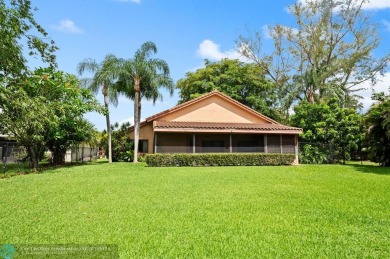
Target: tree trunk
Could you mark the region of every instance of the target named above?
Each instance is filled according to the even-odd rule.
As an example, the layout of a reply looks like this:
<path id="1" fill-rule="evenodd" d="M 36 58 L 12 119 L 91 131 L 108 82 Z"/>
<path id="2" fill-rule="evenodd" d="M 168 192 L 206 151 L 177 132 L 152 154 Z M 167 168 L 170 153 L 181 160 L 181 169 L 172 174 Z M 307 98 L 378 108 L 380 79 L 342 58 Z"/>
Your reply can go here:
<path id="1" fill-rule="evenodd" d="M 37 171 L 40 158 L 41 154 L 40 149 L 37 144 L 33 144 L 29 146 L 28 145 L 27 151 L 28 149 L 30 163 L 30 167 L 32 170 L 33 171 Z"/>
<path id="2" fill-rule="evenodd" d="M 307 93 L 307 100 L 310 104 L 314 104 L 315 103 L 314 94 L 314 87 L 312 86 L 310 86 Z"/>
<path id="3" fill-rule="evenodd" d="M 104 104 L 107 111 L 106 118 L 106 123 L 108 138 L 108 157 L 109 163 L 112 163 L 112 144 L 111 133 L 111 129 L 109 113 L 109 105 L 108 90 L 106 86 L 103 86 L 102 91 L 104 98 Z"/>
<path id="4" fill-rule="evenodd" d="M 134 157 L 133 162 L 136 163 L 138 162 L 138 151 L 139 139 L 140 119 L 140 108 L 139 110 L 140 104 L 140 78 L 136 78 L 134 88 L 135 92 L 134 103 Z"/>
<path id="5" fill-rule="evenodd" d="M 53 151 L 52 149 L 53 159 L 53 164 L 57 166 L 66 164 L 65 163 L 65 159 L 66 149 L 60 148 L 61 147 L 56 147 Z"/>

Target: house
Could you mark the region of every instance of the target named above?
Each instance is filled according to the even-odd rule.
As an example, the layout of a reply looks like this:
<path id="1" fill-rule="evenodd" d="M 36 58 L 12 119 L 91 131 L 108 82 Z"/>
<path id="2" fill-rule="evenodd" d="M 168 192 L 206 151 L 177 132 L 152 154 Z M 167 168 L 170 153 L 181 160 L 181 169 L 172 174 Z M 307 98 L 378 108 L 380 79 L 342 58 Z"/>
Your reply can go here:
<path id="1" fill-rule="evenodd" d="M 302 133 L 302 129 L 283 125 L 272 119 L 244 105 L 216 90 L 209 93 L 154 115 L 141 122 L 139 137 L 139 152 L 144 153 L 291 153 L 296 155 L 295 162 L 298 163 L 298 135 Z M 133 126 L 130 130 L 130 137 L 134 140 L 134 129 Z"/>

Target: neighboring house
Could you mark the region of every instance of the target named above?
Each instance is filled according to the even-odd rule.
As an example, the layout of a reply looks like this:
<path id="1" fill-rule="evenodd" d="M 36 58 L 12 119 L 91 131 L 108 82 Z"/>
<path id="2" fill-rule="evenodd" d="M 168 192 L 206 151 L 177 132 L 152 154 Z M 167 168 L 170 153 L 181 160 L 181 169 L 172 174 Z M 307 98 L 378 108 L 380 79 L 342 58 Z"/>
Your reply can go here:
<path id="1" fill-rule="evenodd" d="M 298 162 L 298 135 L 302 133 L 302 129 L 283 125 L 242 104 L 218 91 L 213 91 L 199 97 L 152 116 L 141 123 L 139 149 L 140 153 L 291 153 L 296 155 L 296 162 Z M 134 129 L 133 126 L 130 130 L 130 137 L 134 140 Z"/>
<path id="2" fill-rule="evenodd" d="M 8 162 L 9 163 L 17 161 L 18 159 L 15 155 L 19 150 L 19 146 L 11 135 L 6 135 L 0 134 L 0 163 L 1 161 L 4 163 Z"/>

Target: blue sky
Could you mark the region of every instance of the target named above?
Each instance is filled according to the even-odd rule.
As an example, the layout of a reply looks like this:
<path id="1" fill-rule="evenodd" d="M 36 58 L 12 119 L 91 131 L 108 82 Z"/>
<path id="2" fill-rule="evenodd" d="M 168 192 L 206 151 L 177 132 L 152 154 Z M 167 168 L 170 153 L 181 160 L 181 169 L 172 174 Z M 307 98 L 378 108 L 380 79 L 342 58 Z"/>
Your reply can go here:
<path id="1" fill-rule="evenodd" d="M 76 74 L 77 64 L 85 58 L 92 58 L 99 62 L 103 60 L 105 55 L 111 53 L 123 58 L 131 58 L 144 41 L 154 41 L 159 49 L 156 57 L 164 59 L 170 66 L 172 78 L 176 81 L 184 77 L 186 72 L 195 70 L 203 65 L 204 58 L 215 61 L 225 57 L 236 58 L 235 43 L 240 35 L 245 35 L 250 31 L 265 32 L 266 25 L 279 24 L 291 25 L 294 21 L 285 8 L 295 0 L 280 0 L 276 1 L 262 0 L 54 0 L 32 0 L 32 5 L 38 8 L 34 18 L 44 27 L 60 49 L 57 53 L 57 60 L 60 70 L 70 73 Z M 373 21 L 379 24 L 382 43 L 374 55 L 381 56 L 390 51 L 390 0 L 371 0 L 370 4 L 365 6 L 365 12 L 369 13 Z M 164 100 L 155 104 L 144 102 L 142 107 L 142 119 L 176 105 L 178 100 L 178 91 L 171 97 L 163 90 Z M 133 103 L 125 98 L 120 96 L 118 107 L 111 107 L 111 122 L 121 122 L 133 119 Z M 103 115 L 91 113 L 86 116 L 99 130 L 105 129 L 105 120 Z M 390 73 L 386 73 L 384 80 L 375 87 L 376 91 L 387 91 L 390 84 Z M 371 89 L 367 90 L 361 93 L 365 98 L 363 102 L 367 108 L 370 103 Z M 266 52 L 271 45 L 271 41 L 265 37 L 263 47 Z M 30 67 L 38 66 L 39 62 L 30 59 Z M 97 95 L 98 100 L 102 103 L 102 95 Z"/>

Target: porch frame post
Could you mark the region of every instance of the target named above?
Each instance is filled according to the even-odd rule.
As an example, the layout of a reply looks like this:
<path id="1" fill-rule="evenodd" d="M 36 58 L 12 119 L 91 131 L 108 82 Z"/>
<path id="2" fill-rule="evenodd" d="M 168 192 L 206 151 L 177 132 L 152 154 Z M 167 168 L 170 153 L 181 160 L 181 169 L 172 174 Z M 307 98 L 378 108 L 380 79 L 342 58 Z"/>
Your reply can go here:
<path id="1" fill-rule="evenodd" d="M 267 153 L 268 153 L 268 149 L 267 138 L 267 134 L 265 134 L 264 137 L 264 152 Z"/>
<path id="2" fill-rule="evenodd" d="M 230 134 L 229 137 L 229 143 L 230 141 L 229 150 L 231 154 L 232 152 L 232 134 Z"/>
<path id="3" fill-rule="evenodd" d="M 196 153 L 196 141 L 195 132 L 193 135 L 193 153 Z"/>
<path id="4" fill-rule="evenodd" d="M 157 133 L 154 133 L 154 152 L 156 155 L 157 151 Z"/>
<path id="5" fill-rule="evenodd" d="M 295 144 L 294 142 L 295 146 L 295 159 L 294 164 L 299 164 L 299 159 L 298 154 L 299 150 L 298 145 L 298 135 L 295 135 L 295 142 L 294 140 Z"/>
<path id="6" fill-rule="evenodd" d="M 282 140 L 283 142 L 282 134 L 280 134 L 280 153 L 283 154 L 283 147 L 282 142 L 283 144 Z"/>

